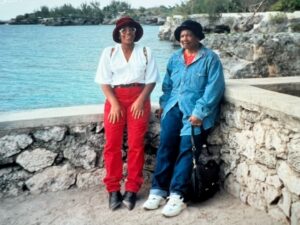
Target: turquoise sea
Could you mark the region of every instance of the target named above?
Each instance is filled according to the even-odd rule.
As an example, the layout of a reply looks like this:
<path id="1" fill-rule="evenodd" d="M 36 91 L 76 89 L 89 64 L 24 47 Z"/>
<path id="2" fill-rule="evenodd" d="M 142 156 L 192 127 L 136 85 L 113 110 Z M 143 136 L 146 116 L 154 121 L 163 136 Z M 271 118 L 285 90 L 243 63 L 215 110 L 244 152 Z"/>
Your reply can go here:
<path id="1" fill-rule="evenodd" d="M 55 27 L 39 25 L 0 25 L 0 112 L 9 111 L 14 111 L 39 108 L 58 107 L 103 103 L 104 97 L 98 85 L 94 83 L 94 79 L 100 54 L 104 47 L 114 45 L 112 38 L 113 25 Z M 159 67 L 161 78 L 163 78 L 168 58 L 174 50 L 170 42 L 163 41 L 159 41 L 158 36 L 159 26 L 144 26 L 144 36 L 138 43 L 151 47 Z M 161 83 L 159 83 L 155 89 L 151 97 L 152 101 L 156 103 L 161 92 Z"/>

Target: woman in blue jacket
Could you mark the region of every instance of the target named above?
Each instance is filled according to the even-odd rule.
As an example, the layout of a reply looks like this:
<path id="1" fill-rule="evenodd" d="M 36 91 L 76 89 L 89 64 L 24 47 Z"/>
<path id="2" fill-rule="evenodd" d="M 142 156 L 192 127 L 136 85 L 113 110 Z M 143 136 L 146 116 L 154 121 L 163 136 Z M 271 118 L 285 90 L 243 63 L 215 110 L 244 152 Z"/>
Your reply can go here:
<path id="1" fill-rule="evenodd" d="M 192 158 L 191 127 L 196 126 L 195 132 L 196 136 L 195 140 L 201 143 L 201 126 L 204 132 L 213 126 L 218 117 L 220 104 L 224 91 L 225 85 L 222 65 L 218 56 L 211 50 L 202 45 L 200 42 L 205 37 L 202 31 L 202 26 L 198 22 L 187 20 L 180 25 L 174 32 L 175 39 L 180 42 L 182 48 L 174 53 L 169 60 L 165 77 L 162 85 L 163 93 L 160 99 L 160 106 L 159 115 L 161 115 L 161 124 L 160 145 L 157 154 L 157 160 L 150 193 L 148 200 L 144 203 L 143 208 L 148 210 L 155 209 L 166 203 L 166 196 L 168 200 L 162 211 L 163 215 L 169 217 L 178 215 L 186 206 L 184 199 L 187 192 L 192 170 Z"/>

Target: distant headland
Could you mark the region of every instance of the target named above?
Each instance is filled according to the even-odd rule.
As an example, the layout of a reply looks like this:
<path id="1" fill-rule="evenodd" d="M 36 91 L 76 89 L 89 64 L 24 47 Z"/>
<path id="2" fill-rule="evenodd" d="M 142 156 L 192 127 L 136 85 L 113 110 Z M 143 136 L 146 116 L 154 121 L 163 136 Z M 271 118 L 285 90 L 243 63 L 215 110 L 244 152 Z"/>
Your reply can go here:
<path id="1" fill-rule="evenodd" d="M 275 11 L 290 11 L 300 10 L 300 1 L 294 0 L 275 0 L 271 1 L 263 0 L 252 1 L 244 0 L 217 0 L 213 1 L 201 0 L 188 0 L 174 6 L 163 6 L 148 8 L 142 7 L 134 8 L 126 2 L 113 0 L 110 4 L 104 7 L 100 7 L 100 2 L 95 1 L 88 3 L 83 3 L 78 7 L 76 8 L 70 4 L 64 4 L 63 6 L 52 8 L 45 6 L 41 6 L 39 10 L 29 13 L 23 15 L 19 15 L 7 21 L 0 21 L 0 24 L 20 25 L 35 24 L 43 24 L 49 26 L 61 26 L 84 25 L 114 24 L 116 20 L 124 15 L 128 15 L 143 24 L 158 25 L 162 25 L 165 23 L 167 16 L 180 15 L 187 18 L 188 15 L 206 13 L 210 16 L 210 21 L 212 22 L 221 17 L 222 13 L 245 13 L 250 12 L 254 13 L 258 12 Z"/>

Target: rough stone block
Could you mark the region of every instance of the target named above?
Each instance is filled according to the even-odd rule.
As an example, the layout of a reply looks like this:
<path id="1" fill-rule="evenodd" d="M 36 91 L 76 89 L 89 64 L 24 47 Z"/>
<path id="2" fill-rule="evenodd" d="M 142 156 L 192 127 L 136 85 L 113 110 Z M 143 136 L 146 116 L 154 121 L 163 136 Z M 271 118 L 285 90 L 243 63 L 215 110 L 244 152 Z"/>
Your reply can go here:
<path id="1" fill-rule="evenodd" d="M 278 207 L 281 208 L 284 213 L 288 218 L 290 217 L 291 209 L 291 204 L 292 202 L 291 195 L 287 189 L 288 188 L 283 188 L 282 191 L 282 196 L 278 204 Z"/>
<path id="2" fill-rule="evenodd" d="M 259 166 L 255 164 L 256 165 L 250 165 L 249 168 L 250 172 L 250 176 L 257 180 L 261 181 L 265 181 L 267 176 L 267 174 L 264 169 L 263 169 Z"/>
<path id="3" fill-rule="evenodd" d="M 237 181 L 241 184 L 246 184 L 246 181 L 245 180 L 248 176 L 249 168 L 246 162 L 241 162 L 243 163 L 238 164 L 236 172 L 236 177 Z"/>
<path id="4" fill-rule="evenodd" d="M 257 145 L 259 146 L 263 146 L 265 141 L 265 134 L 266 130 L 264 126 L 263 127 L 261 123 L 256 123 L 253 127 L 253 134 Z"/>
<path id="5" fill-rule="evenodd" d="M 49 142 L 50 140 L 59 141 L 63 140 L 64 137 L 67 130 L 65 127 L 52 127 L 50 128 L 46 128 L 42 130 L 38 130 L 33 133 L 34 137 L 39 140 L 46 142 Z"/>
<path id="6" fill-rule="evenodd" d="M 255 160 L 257 162 L 268 167 L 269 168 L 275 169 L 276 167 L 276 161 L 277 163 L 276 156 L 276 152 L 272 150 L 268 150 L 263 148 L 259 149 L 256 149 Z"/>
<path id="7" fill-rule="evenodd" d="M 266 202 L 262 196 L 258 196 L 260 195 L 250 193 L 248 196 L 247 201 L 247 203 L 251 206 L 260 210 L 266 211 L 267 207 L 267 203 Z"/>
<path id="8" fill-rule="evenodd" d="M 38 148 L 31 151 L 25 151 L 18 155 L 16 162 L 28 171 L 33 172 L 43 169 L 52 165 L 57 155 L 57 154 L 42 148 Z"/>
<path id="9" fill-rule="evenodd" d="M 225 181 L 224 186 L 225 190 L 229 193 L 236 197 L 237 198 L 241 197 L 240 196 L 240 184 L 235 181 L 234 176 L 230 175 L 229 175 Z"/>
<path id="10" fill-rule="evenodd" d="M 275 188 L 279 188 L 283 186 L 281 185 L 283 185 L 278 176 L 279 175 L 274 175 L 272 176 L 268 176 L 266 180 L 266 184 L 268 184 L 274 186 Z"/>
<path id="11" fill-rule="evenodd" d="M 300 223 L 300 202 L 295 202 L 297 203 L 292 204 L 291 213 L 291 225 L 299 225 Z"/>
<path id="12" fill-rule="evenodd" d="M 43 192 L 52 191 L 56 191 L 68 189 L 69 187 L 75 183 L 76 175 L 76 173 L 74 169 L 68 164 L 67 164 L 63 166 L 54 166 L 46 169 L 40 173 L 36 174 L 25 182 L 27 187 L 30 191 L 31 193 L 36 194 Z"/>
<path id="13" fill-rule="evenodd" d="M 90 171 L 79 173 L 77 176 L 76 183 L 77 187 L 84 189 L 84 188 L 88 188 L 100 185 L 101 183 L 102 185 L 102 181 L 105 175 L 105 173 L 104 169 L 98 169 L 94 171 Z"/>
<path id="14" fill-rule="evenodd" d="M 32 138 L 28 135 L 22 135 L 24 134 L 20 135 L 11 135 L 0 138 L 0 160 L 2 160 L 21 152 L 21 150 L 26 148 L 27 147 L 33 142 Z"/>
<path id="15" fill-rule="evenodd" d="M 300 173 L 300 137 L 298 136 L 293 138 L 292 138 L 289 144 L 288 145 L 288 163 L 292 168 L 294 170 Z"/>
<path id="16" fill-rule="evenodd" d="M 93 148 L 87 145 L 83 145 L 83 146 L 74 144 L 75 145 L 65 149 L 63 153 L 65 158 L 69 159 L 70 162 L 74 165 L 78 167 L 82 166 L 85 169 L 91 169 L 95 167 L 96 158 L 96 154 Z"/>
<path id="17" fill-rule="evenodd" d="M 278 200 L 281 195 L 281 190 L 276 188 L 275 187 L 264 184 L 265 186 L 264 191 L 263 189 L 264 193 L 264 196 L 268 204 L 273 204 Z"/>
<path id="18" fill-rule="evenodd" d="M 281 162 L 277 170 L 279 177 L 283 182 L 284 184 L 288 189 L 288 190 L 297 195 L 300 195 L 300 178 L 299 173 L 297 173 L 291 169 L 287 163 L 283 161 L 284 162 Z"/>
<path id="19" fill-rule="evenodd" d="M 290 224 L 289 221 L 285 215 L 280 209 L 276 207 L 273 207 L 268 210 L 268 214 L 277 221 L 281 223 L 283 225 L 288 225 Z"/>

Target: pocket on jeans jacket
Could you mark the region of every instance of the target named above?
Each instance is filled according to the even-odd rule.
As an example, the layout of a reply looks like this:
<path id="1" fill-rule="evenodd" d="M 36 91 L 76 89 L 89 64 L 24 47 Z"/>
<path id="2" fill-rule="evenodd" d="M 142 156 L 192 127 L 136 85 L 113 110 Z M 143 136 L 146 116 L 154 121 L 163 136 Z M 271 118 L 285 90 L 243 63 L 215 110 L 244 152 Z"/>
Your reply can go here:
<path id="1" fill-rule="evenodd" d="M 194 89 L 200 90 L 204 90 L 207 83 L 208 77 L 206 73 L 201 71 L 199 72 L 197 72 L 191 75 L 190 80 L 190 87 Z"/>

